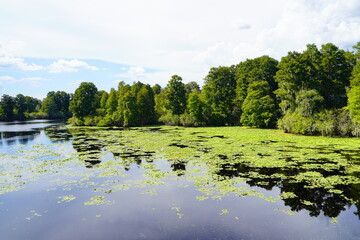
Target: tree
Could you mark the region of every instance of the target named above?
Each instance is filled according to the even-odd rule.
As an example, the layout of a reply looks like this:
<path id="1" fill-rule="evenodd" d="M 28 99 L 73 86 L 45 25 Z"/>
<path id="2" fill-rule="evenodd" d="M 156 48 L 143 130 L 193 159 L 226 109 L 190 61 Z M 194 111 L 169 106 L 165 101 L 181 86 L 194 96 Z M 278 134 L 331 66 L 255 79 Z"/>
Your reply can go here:
<path id="1" fill-rule="evenodd" d="M 154 94 L 152 88 L 147 84 L 143 85 L 137 95 L 136 99 L 136 103 L 138 110 L 138 115 L 140 124 L 143 125 L 154 123 L 156 120 L 155 107 Z"/>
<path id="2" fill-rule="evenodd" d="M 200 91 L 200 87 L 197 82 L 193 81 L 190 82 L 186 84 L 185 83 L 186 96 L 188 97 L 191 92 L 196 91 Z"/>
<path id="3" fill-rule="evenodd" d="M 352 70 L 346 56 L 345 51 L 341 50 L 333 44 L 329 43 L 324 45 L 323 44 L 320 51 L 321 55 L 320 62 L 320 72 L 319 77 L 321 78 L 320 93 L 324 98 L 326 107 L 329 108 L 340 108 L 346 106 L 347 100 L 346 91 L 346 87 L 349 86 L 351 71 Z"/>
<path id="4" fill-rule="evenodd" d="M 12 120 L 14 117 L 14 110 L 16 102 L 14 98 L 14 97 L 5 94 L 3 95 L 2 95 L 0 103 L 1 110 L 0 115 L 4 120 Z"/>
<path id="5" fill-rule="evenodd" d="M 81 119 L 82 119 L 87 116 L 89 116 L 95 113 L 96 109 L 96 98 L 95 98 L 98 90 L 94 84 L 90 82 L 82 82 L 75 92 L 72 100 L 70 103 L 70 109 L 75 117 Z"/>
<path id="6" fill-rule="evenodd" d="M 355 58 L 356 56 L 356 64 L 352 72 L 350 83 L 350 90 L 348 94 L 348 106 L 352 119 L 355 123 L 360 123 L 360 42 L 358 42 L 354 49 L 356 49 Z"/>
<path id="7" fill-rule="evenodd" d="M 154 95 L 160 94 L 162 90 L 161 86 L 159 84 L 155 84 L 152 88 Z"/>
<path id="8" fill-rule="evenodd" d="M 123 111 L 123 126 L 125 127 L 136 126 L 140 123 L 139 122 L 136 115 L 137 108 L 136 107 L 136 97 L 135 97 L 133 92 L 132 91 L 128 91 L 124 94 L 123 99 L 123 104 L 124 102 Z"/>
<path id="9" fill-rule="evenodd" d="M 27 109 L 25 96 L 21 94 L 17 94 L 17 96 L 15 98 L 15 112 L 16 118 L 21 120 L 25 119 L 25 113 Z"/>
<path id="10" fill-rule="evenodd" d="M 52 119 L 57 118 L 66 118 L 71 116 L 69 109 L 71 95 L 63 91 L 59 91 L 55 92 L 51 91 L 47 93 L 47 97 L 43 100 L 41 110 L 46 114 L 48 118 Z"/>
<path id="11" fill-rule="evenodd" d="M 187 103 L 187 107 L 190 115 L 194 117 L 194 118 L 198 123 L 202 123 L 204 121 L 203 114 L 204 107 L 204 103 L 201 101 L 199 92 L 197 91 L 192 91 L 189 95 Z"/>
<path id="12" fill-rule="evenodd" d="M 277 110 L 276 105 L 274 99 L 270 95 L 270 88 L 269 83 L 263 80 L 261 81 L 255 81 L 250 84 L 247 91 L 247 95 L 242 106 L 242 111 L 243 111 L 240 122 L 244 125 L 247 126 L 263 128 L 270 128 L 276 126 Z"/>
<path id="13" fill-rule="evenodd" d="M 165 94 L 167 100 L 167 104 L 166 108 L 170 110 L 173 115 L 179 115 L 183 114 L 186 108 L 186 93 L 185 86 L 182 82 L 182 78 L 181 77 L 177 75 L 173 75 L 169 82 L 168 82 Z"/>
<path id="14" fill-rule="evenodd" d="M 41 105 L 41 101 L 40 100 L 29 96 L 25 96 L 26 112 L 29 113 L 35 112 Z"/>
<path id="15" fill-rule="evenodd" d="M 50 91 L 49 93 L 48 91 L 47 97 L 43 100 L 42 107 L 42 112 L 46 113 L 49 119 L 61 117 L 60 114 L 60 110 L 56 102 L 55 93 L 54 91 Z"/>
<path id="16" fill-rule="evenodd" d="M 114 113 L 116 111 L 118 103 L 118 98 L 116 90 L 113 88 L 111 88 L 110 92 L 107 99 L 105 107 L 106 109 L 106 113 L 110 115 Z"/>
<path id="17" fill-rule="evenodd" d="M 109 96 L 109 94 L 105 91 L 99 91 L 99 94 L 101 94 L 100 101 L 100 107 L 101 109 L 105 109 L 106 107 L 106 103 Z"/>
<path id="18" fill-rule="evenodd" d="M 211 68 L 208 74 L 205 78 L 205 84 L 203 88 L 204 100 L 205 100 L 207 116 L 208 120 L 211 125 L 216 125 L 235 124 L 238 120 L 234 114 L 234 102 L 236 95 L 235 67 L 233 66 L 231 67 L 225 67 Z"/>
<path id="19" fill-rule="evenodd" d="M 269 87 L 268 94 L 273 100 L 277 106 L 275 94 L 273 92 L 279 87 L 273 78 L 278 70 L 277 65 L 278 65 L 278 61 L 268 56 L 263 56 L 258 58 L 253 59 L 249 59 L 239 64 L 236 70 L 235 76 L 236 80 L 236 96 L 235 103 L 237 115 L 241 115 L 244 100 L 247 97 L 249 85 L 250 85 L 256 81 L 266 81 Z"/>

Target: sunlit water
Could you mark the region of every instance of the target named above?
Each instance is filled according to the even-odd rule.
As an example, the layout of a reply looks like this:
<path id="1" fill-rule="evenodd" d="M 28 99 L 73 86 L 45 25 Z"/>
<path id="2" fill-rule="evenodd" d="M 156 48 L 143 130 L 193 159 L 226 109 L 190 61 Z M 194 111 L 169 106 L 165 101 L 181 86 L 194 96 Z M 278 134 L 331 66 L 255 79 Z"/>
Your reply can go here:
<path id="1" fill-rule="evenodd" d="M 155 160 L 146 156 L 121 160 L 126 162 L 109 174 L 110 170 L 98 167 L 100 162 L 121 161 L 111 153 L 103 151 L 100 142 L 97 146 L 95 138 L 86 144 L 77 144 L 74 139 L 81 140 L 82 132 L 70 134 L 62 128 L 62 123 L 43 121 L 31 121 L 27 122 L 1 123 L 0 155 L 1 159 L 0 172 L 0 239 L 8 240 L 17 239 L 131 239 L 291 239 L 360 239 L 360 227 L 359 214 L 355 205 L 347 203 L 343 204 L 341 199 L 325 209 L 320 207 L 318 215 L 303 209 L 289 213 L 291 202 L 281 201 L 267 201 L 263 198 L 254 196 L 241 197 L 231 194 L 201 198 L 202 194 L 186 172 L 198 167 L 181 163 L 172 163 L 158 156 Z M 253 188 L 241 181 L 236 187 L 249 187 L 266 196 L 275 198 L 280 194 L 280 190 L 276 185 L 267 190 L 253 183 Z M 236 178 L 239 173 L 225 171 L 221 173 Z M 81 155 L 81 151 L 93 151 L 94 157 Z"/>

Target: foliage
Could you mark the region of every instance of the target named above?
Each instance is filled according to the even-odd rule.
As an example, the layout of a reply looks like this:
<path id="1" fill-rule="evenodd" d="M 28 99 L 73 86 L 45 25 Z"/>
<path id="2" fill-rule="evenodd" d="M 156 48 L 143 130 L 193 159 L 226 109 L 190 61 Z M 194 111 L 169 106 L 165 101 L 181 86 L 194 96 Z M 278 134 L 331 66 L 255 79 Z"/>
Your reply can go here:
<path id="1" fill-rule="evenodd" d="M 173 75 L 164 89 L 158 84 L 151 86 L 138 81 L 131 84 L 120 82 L 117 89 L 112 88 L 109 92 L 99 91 L 93 83 L 82 83 L 73 95 L 63 92 L 49 92 L 42 103 L 36 99 L 19 94 L 14 98 L 4 94 L 0 106 L 0 120 L 7 120 L 31 118 L 68 118 L 74 115 L 70 122 L 87 125 L 128 127 L 154 124 L 160 122 L 171 125 L 190 126 L 221 126 L 241 124 L 247 126 L 262 128 L 272 128 L 277 126 L 287 132 L 311 135 L 316 134 L 331 136 L 357 136 L 360 122 L 360 74 L 359 55 L 360 43 L 354 46 L 355 52 L 345 51 L 328 42 L 319 48 L 314 44 L 308 44 L 303 52 L 290 52 L 279 61 L 267 56 L 244 60 L 237 65 L 213 67 L 204 79 L 204 85 L 202 89 L 197 82 L 191 81 L 185 84 L 180 76 Z"/>
<path id="2" fill-rule="evenodd" d="M 89 82 L 82 82 L 78 88 L 76 89 L 72 100 L 70 103 L 70 109 L 75 117 L 81 119 L 87 116 L 89 116 L 95 113 L 96 107 L 96 99 L 95 97 L 98 91 L 96 87 L 93 83 Z"/>
<path id="3" fill-rule="evenodd" d="M 3 95 L 2 95 L 0 103 L 0 114 L 4 120 L 12 120 L 14 117 L 14 110 L 16 102 L 14 97 L 5 94 Z"/>
<path id="4" fill-rule="evenodd" d="M 59 91 L 55 92 L 51 91 L 47 93 L 47 97 L 43 100 L 41 109 L 43 113 L 47 114 L 47 118 L 53 119 L 60 118 L 67 118 L 71 116 L 71 114 L 69 111 L 70 102 L 71 98 L 71 95 L 63 91 Z"/>
<path id="5" fill-rule="evenodd" d="M 276 107 L 275 102 L 269 95 L 270 89 L 268 82 L 264 81 L 253 81 L 249 86 L 247 91 L 247 95 L 242 106 L 242 110 L 243 112 L 240 120 L 243 125 L 247 126 L 263 128 L 268 128 L 275 127 L 276 123 L 277 111 Z"/>
<path id="6" fill-rule="evenodd" d="M 181 77 L 177 75 L 173 75 L 169 81 L 166 88 L 165 92 L 165 96 L 167 101 L 165 107 L 169 110 L 170 110 L 173 115 L 180 115 L 184 113 L 185 112 L 186 104 L 186 93 L 185 86 L 183 82 Z"/>
<path id="7" fill-rule="evenodd" d="M 274 59 L 267 56 L 263 56 L 258 58 L 252 59 L 248 59 L 237 66 L 235 75 L 236 81 L 236 95 L 235 104 L 239 112 L 243 111 L 242 110 L 242 105 L 246 97 L 248 92 L 248 88 L 250 84 L 256 81 L 266 81 L 269 86 L 268 94 L 271 98 L 275 100 L 275 96 L 273 92 L 278 88 L 277 84 L 274 79 L 274 77 L 278 69 L 277 67 L 278 61 Z"/>
<path id="8" fill-rule="evenodd" d="M 354 48 L 357 50 L 356 55 L 357 56 L 356 63 L 355 67 L 353 69 L 350 82 L 350 90 L 348 94 L 348 105 L 353 121 L 357 123 L 360 123 L 360 41 Z"/>
<path id="9" fill-rule="evenodd" d="M 204 120 L 203 113 L 205 107 L 203 102 L 200 97 L 200 93 L 197 91 L 195 90 L 190 93 L 188 98 L 187 107 L 189 114 L 193 119 L 194 125 L 202 125 L 204 124 Z M 184 124 L 182 124 L 185 126 L 188 126 Z"/>
<path id="10" fill-rule="evenodd" d="M 234 109 L 234 102 L 236 95 L 235 67 L 233 66 L 231 67 L 225 67 L 211 68 L 208 74 L 205 78 L 205 83 L 203 87 L 204 100 L 207 110 L 206 109 L 208 124 L 213 125 L 217 125 L 234 124 L 239 120 L 233 115 Z"/>

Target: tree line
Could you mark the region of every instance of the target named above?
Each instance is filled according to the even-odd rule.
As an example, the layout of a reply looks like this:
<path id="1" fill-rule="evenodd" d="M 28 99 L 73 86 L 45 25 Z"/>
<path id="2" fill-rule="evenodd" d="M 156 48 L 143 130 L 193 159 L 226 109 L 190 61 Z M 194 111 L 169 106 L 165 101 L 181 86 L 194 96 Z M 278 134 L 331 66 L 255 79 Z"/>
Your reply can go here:
<path id="1" fill-rule="evenodd" d="M 248 59 L 236 65 L 211 68 L 205 79 L 202 88 L 195 82 L 183 83 L 181 76 L 173 75 L 164 89 L 158 84 L 152 86 L 138 82 L 131 84 L 119 82 L 117 89 L 113 88 L 108 92 L 99 90 L 92 82 L 82 82 L 73 95 L 63 92 L 49 92 L 46 98 L 42 101 L 27 97 L 22 97 L 36 101 L 35 108 L 22 108 L 20 94 L 13 98 L 4 94 L 0 103 L 0 119 L 30 118 L 35 117 L 60 118 L 70 118 L 69 122 L 77 125 L 100 126 L 137 126 L 164 123 L 170 125 L 195 126 L 211 126 L 240 125 L 261 128 L 280 128 L 286 132 L 309 135 L 344 136 L 360 136 L 360 42 L 350 51 L 344 50 L 331 43 L 322 45 L 320 49 L 314 44 L 309 44 L 303 52 L 291 51 L 279 61 L 268 56 L 264 56 L 253 59 Z M 31 105 L 29 100 L 25 105 Z"/>

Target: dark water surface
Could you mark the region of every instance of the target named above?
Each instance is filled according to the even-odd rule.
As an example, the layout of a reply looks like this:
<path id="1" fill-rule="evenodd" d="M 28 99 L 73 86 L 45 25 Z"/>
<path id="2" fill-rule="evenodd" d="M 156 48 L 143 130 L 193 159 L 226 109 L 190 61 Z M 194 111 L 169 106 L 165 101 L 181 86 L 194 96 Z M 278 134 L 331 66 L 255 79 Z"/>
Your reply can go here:
<path id="1" fill-rule="evenodd" d="M 360 226 L 359 213 L 355 203 L 360 194 L 357 186 L 343 186 L 343 195 L 332 195 L 322 188 L 304 188 L 304 184 L 283 181 L 275 177 L 279 173 L 277 169 L 263 169 L 240 164 L 227 165 L 225 162 L 211 177 L 216 176 L 233 182 L 236 188 L 245 188 L 256 193 L 242 197 L 236 194 L 212 192 L 211 186 L 220 186 L 224 189 L 230 186 L 217 179 L 215 184 L 210 180 L 205 182 L 197 181 L 204 173 L 200 166 L 183 161 L 173 162 L 161 156 L 156 156 L 151 152 L 137 152 L 117 154 L 104 149 L 105 143 L 96 138 L 90 138 L 85 130 L 69 131 L 60 122 L 38 121 L 0 123 L 0 240 L 22 239 L 46 240 L 53 239 L 193 239 L 267 239 L 271 240 L 292 239 L 360 239 Z M 297 197 L 274 201 L 283 191 L 295 193 Z M 258 178 L 254 175 L 249 176 L 249 172 L 274 176 L 266 180 Z M 291 175 L 293 170 L 282 169 L 280 173 Z M 246 178 L 246 181 L 237 181 L 238 178 Z M 207 188 L 208 194 L 202 187 Z"/>

